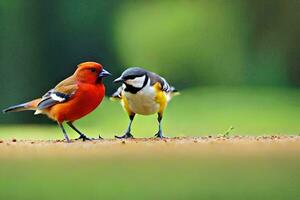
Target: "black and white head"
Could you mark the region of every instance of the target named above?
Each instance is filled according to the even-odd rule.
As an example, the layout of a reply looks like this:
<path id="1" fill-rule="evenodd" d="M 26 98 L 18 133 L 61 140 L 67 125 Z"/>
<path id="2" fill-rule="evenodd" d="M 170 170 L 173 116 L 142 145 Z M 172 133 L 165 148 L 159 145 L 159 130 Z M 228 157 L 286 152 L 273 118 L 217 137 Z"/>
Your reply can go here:
<path id="1" fill-rule="evenodd" d="M 131 67 L 133 68 L 128 68 L 128 69 L 124 71 L 120 77 L 114 80 L 114 83 L 118 83 L 120 82 L 124 84 L 125 85 L 125 89 L 124 90 L 132 93 L 136 93 L 146 86 L 148 82 L 149 79 L 148 72 L 147 70 L 137 67 Z"/>

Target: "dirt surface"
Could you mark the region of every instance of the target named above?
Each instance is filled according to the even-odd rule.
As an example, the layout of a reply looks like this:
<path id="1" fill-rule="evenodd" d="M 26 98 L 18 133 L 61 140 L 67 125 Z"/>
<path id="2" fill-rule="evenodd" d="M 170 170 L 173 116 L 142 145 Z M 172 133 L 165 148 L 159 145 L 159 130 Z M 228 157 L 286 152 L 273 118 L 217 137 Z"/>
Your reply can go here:
<path id="1" fill-rule="evenodd" d="M 8 140 L 0 140 L 0 158 L 14 158 L 19 157 L 23 158 L 34 157 L 58 157 L 62 156 L 89 157 L 126 156 L 153 156 L 173 156 L 177 157 L 182 155 L 185 156 L 208 156 L 212 154 L 225 155 L 232 155 L 236 156 L 243 155 L 274 155 L 283 154 L 297 156 L 300 152 L 300 136 L 260 136 L 256 137 L 252 136 L 247 137 L 243 136 L 233 136 L 229 137 L 219 136 L 215 137 L 211 136 L 205 137 L 180 137 L 161 139 L 139 139 L 117 140 L 113 139 L 86 141 L 76 141 L 74 140 L 70 143 L 60 140 L 38 141 L 40 140 L 18 140 L 14 139 Z"/>
<path id="2" fill-rule="evenodd" d="M 4 140 L 0 144 L 0 199 L 129 199 L 259 199 L 270 199 L 274 200 L 289 199 L 299 199 L 300 178 L 299 174 L 300 162 L 300 136 L 277 136 L 243 137 L 239 136 L 221 137 L 184 137 L 159 140 L 159 139 L 104 140 L 83 142 L 75 141 L 68 143 L 60 140 L 52 141 L 20 140 L 16 139 Z"/>

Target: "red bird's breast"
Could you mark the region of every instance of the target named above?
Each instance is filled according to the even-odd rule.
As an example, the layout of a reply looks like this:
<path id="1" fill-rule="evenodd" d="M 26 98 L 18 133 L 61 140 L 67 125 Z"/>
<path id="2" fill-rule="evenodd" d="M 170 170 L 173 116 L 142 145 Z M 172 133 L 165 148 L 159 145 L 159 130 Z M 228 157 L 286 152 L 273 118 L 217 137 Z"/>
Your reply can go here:
<path id="1" fill-rule="evenodd" d="M 57 104 L 50 108 L 49 113 L 50 111 L 50 115 L 60 122 L 67 121 L 74 121 L 79 119 L 83 117 L 91 112 L 95 109 L 96 109 L 103 99 L 105 95 L 105 88 L 103 84 L 96 84 L 98 85 L 93 84 L 81 83 L 82 84 L 78 84 L 78 88 L 76 92 L 67 102 L 59 104 Z"/>

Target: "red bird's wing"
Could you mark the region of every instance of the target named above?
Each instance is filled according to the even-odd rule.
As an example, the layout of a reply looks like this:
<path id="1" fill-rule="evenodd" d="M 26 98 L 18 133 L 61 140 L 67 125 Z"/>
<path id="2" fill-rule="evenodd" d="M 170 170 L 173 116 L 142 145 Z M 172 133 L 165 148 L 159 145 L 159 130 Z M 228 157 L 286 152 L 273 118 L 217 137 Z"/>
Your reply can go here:
<path id="1" fill-rule="evenodd" d="M 50 107 L 56 104 L 68 101 L 76 92 L 78 88 L 78 87 L 73 77 L 71 76 L 58 84 L 56 87 L 48 91 L 42 98 L 37 107 L 40 110 Z"/>

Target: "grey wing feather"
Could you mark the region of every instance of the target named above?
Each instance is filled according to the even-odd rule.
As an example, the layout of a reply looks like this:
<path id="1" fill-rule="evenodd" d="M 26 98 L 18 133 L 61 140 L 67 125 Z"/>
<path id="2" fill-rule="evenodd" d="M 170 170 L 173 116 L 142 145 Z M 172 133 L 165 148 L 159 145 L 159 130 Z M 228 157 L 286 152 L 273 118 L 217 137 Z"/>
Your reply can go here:
<path id="1" fill-rule="evenodd" d="M 68 100 L 71 96 L 72 95 L 63 94 L 65 93 L 58 92 L 53 89 L 52 89 L 46 93 L 42 98 L 42 99 L 38 105 L 38 109 L 41 110 L 52 106 L 58 103 L 61 103 Z"/>
<path id="2" fill-rule="evenodd" d="M 151 81 L 151 83 L 149 84 L 153 85 L 158 82 L 161 84 L 162 88 L 162 90 L 168 93 L 169 92 L 171 92 L 171 88 L 167 81 L 162 77 L 152 72 L 149 72 L 148 76 L 150 77 Z"/>
<path id="3" fill-rule="evenodd" d="M 122 92 L 124 88 L 122 87 L 124 86 L 120 86 L 115 93 L 113 93 L 111 97 L 114 98 L 116 98 L 121 99 L 122 97 Z"/>

